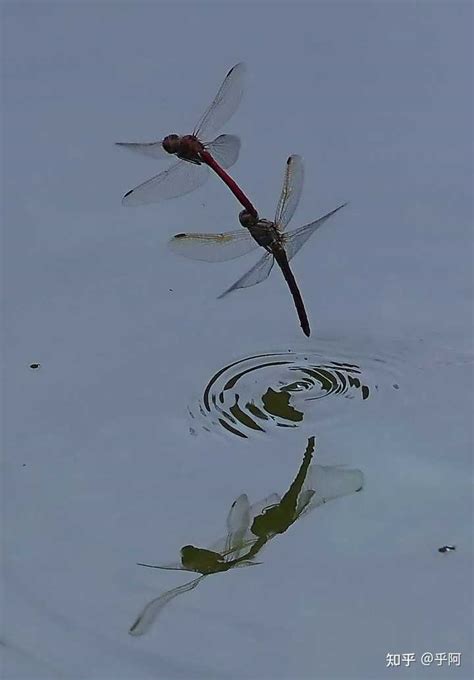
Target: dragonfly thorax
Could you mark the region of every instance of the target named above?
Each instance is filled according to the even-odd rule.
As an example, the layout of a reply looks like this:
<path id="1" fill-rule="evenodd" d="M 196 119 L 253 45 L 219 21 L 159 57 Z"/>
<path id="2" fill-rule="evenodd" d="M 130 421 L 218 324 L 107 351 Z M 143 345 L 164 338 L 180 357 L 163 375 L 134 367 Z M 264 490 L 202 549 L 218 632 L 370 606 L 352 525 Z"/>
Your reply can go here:
<path id="1" fill-rule="evenodd" d="M 184 135 L 179 140 L 179 147 L 176 153 L 179 158 L 196 164 L 201 164 L 200 153 L 204 150 L 204 146 L 195 135 Z"/>
<path id="2" fill-rule="evenodd" d="M 200 164 L 201 162 L 199 154 L 204 148 L 203 144 L 193 135 L 180 136 L 176 134 L 171 134 L 164 138 L 162 142 L 163 147 L 168 153 L 177 155 L 179 158 L 193 163 Z"/>
<path id="3" fill-rule="evenodd" d="M 280 235 L 273 222 L 265 219 L 258 220 L 255 225 L 249 226 L 249 231 L 256 242 L 261 246 L 267 249 L 275 244 L 280 242 Z"/>

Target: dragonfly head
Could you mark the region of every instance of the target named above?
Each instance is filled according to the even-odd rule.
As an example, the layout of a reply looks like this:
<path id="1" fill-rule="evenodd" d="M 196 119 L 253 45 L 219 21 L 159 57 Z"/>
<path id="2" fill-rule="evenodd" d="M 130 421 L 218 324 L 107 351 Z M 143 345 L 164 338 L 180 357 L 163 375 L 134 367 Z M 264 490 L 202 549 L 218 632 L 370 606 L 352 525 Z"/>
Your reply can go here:
<path id="1" fill-rule="evenodd" d="M 168 153 L 172 154 L 176 153 L 179 149 L 180 143 L 180 136 L 176 134 L 170 134 L 163 139 L 162 144 L 163 147 Z"/>
<path id="2" fill-rule="evenodd" d="M 248 229 L 251 227 L 256 225 L 258 221 L 258 216 L 256 217 L 246 210 L 242 210 L 239 214 L 239 219 L 240 223 L 243 227 Z"/>

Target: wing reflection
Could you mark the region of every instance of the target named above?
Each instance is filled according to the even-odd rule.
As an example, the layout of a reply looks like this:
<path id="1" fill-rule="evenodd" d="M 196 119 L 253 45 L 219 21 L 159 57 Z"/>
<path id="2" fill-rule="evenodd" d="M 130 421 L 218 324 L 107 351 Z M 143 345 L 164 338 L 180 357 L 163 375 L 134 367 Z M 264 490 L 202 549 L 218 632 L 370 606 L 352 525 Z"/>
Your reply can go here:
<path id="1" fill-rule="evenodd" d="M 315 446 L 315 439 L 313 435 L 308 440 L 301 465 L 287 492 L 281 497 L 275 493 L 251 505 L 246 494 L 241 494 L 232 504 L 226 519 L 226 535 L 208 548 L 185 545 L 181 550 L 181 559 L 177 563 L 158 565 L 137 563 L 141 566 L 158 569 L 168 569 L 188 571 L 201 574 L 200 576 L 155 598 L 144 607 L 129 630 L 130 635 L 138 636 L 147 632 L 166 604 L 179 595 L 194 589 L 203 579 L 213 574 L 228 571 L 234 568 L 259 565 L 255 558 L 265 545 L 277 535 L 285 532 L 300 518 L 315 508 L 331 500 L 360 491 L 363 487 L 363 473 L 359 470 L 342 468 L 338 466 L 311 465 Z"/>

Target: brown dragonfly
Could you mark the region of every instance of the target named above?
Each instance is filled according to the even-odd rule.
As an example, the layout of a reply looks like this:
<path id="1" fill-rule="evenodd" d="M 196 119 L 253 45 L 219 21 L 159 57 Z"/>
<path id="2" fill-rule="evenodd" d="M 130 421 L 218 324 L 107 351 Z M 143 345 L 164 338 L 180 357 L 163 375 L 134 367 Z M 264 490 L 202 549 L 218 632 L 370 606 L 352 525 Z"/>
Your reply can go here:
<path id="1" fill-rule="evenodd" d="M 224 168 L 229 168 L 236 162 L 240 149 L 240 139 L 234 135 L 223 134 L 209 142 L 202 141 L 212 136 L 228 121 L 236 110 L 242 97 L 245 68 L 244 63 L 238 63 L 227 74 L 213 101 L 203 115 L 192 133 L 187 135 L 170 134 L 160 140 L 151 142 L 116 142 L 117 145 L 156 159 L 168 158 L 169 154 L 177 156 L 180 160 L 169 168 L 127 192 L 122 199 L 122 205 L 133 206 L 152 203 L 186 194 L 200 187 L 208 178 L 208 167 L 212 168 L 226 184 L 246 210 L 256 216 L 256 210 L 245 194 Z"/>
<path id="2" fill-rule="evenodd" d="M 301 294 L 289 265 L 290 261 L 314 232 L 318 229 L 333 215 L 348 204 L 344 203 L 315 221 L 289 232 L 285 231 L 298 205 L 303 187 L 304 173 L 302 159 L 297 155 L 292 155 L 287 160 L 282 190 L 279 199 L 274 220 L 260 219 L 247 210 L 241 211 L 239 218 L 241 225 L 247 229 L 215 234 L 183 233 L 175 235 L 170 242 L 170 247 L 178 254 L 192 259 L 213 262 L 232 260 L 250 252 L 260 246 L 267 251 L 259 261 L 236 282 L 219 296 L 220 299 L 235 290 L 256 285 L 268 277 L 276 260 L 292 294 L 302 329 L 306 336 L 310 336 L 310 327 Z"/>

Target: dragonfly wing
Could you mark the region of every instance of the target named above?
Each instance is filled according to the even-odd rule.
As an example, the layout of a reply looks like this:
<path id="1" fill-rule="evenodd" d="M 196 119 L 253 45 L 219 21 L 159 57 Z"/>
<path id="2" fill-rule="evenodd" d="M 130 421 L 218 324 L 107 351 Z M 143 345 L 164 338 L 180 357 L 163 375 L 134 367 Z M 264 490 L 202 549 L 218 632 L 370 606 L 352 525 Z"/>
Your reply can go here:
<path id="1" fill-rule="evenodd" d="M 275 223 L 280 230 L 284 230 L 291 219 L 299 202 L 303 186 L 304 178 L 304 172 L 303 163 L 301 157 L 297 155 L 293 155 L 288 158 L 286 166 L 282 190 L 280 196 L 275 216 Z"/>
<path id="2" fill-rule="evenodd" d="M 222 298 L 234 290 L 253 286 L 265 280 L 269 275 L 273 267 L 274 261 L 274 256 L 270 253 L 266 253 L 253 267 L 228 289 L 218 296 L 218 299 Z"/>
<path id="3" fill-rule="evenodd" d="M 250 525 L 250 505 L 246 494 L 242 494 L 233 502 L 227 518 L 227 528 L 229 532 L 228 550 L 233 552 L 233 558 L 238 558 L 244 552 L 246 547 L 245 542 L 245 538 Z"/>
<path id="4" fill-rule="evenodd" d="M 217 234 L 201 234 L 197 233 L 179 234 L 175 235 L 169 242 L 169 246 L 174 253 L 191 259 L 209 262 L 222 262 L 238 258 L 254 250 L 259 247 L 247 230 L 241 229 L 237 231 Z"/>
<path id="5" fill-rule="evenodd" d="M 346 202 L 317 220 L 311 223 L 290 232 L 284 236 L 284 245 L 288 261 L 297 253 L 315 231 L 321 227 L 331 216 L 347 205 Z"/>
<path id="6" fill-rule="evenodd" d="M 116 145 L 131 151 L 137 152 L 155 159 L 162 159 L 169 158 L 170 154 L 166 152 L 162 145 L 162 140 L 154 142 L 143 143 L 129 142 L 131 143 L 116 142 Z"/>
<path id="7" fill-rule="evenodd" d="M 311 489 L 303 489 L 298 496 L 295 514 L 296 518 L 298 518 L 307 511 L 307 508 L 311 500 L 315 496 L 315 491 Z M 315 508 L 315 505 L 311 506 Z"/>
<path id="8" fill-rule="evenodd" d="M 126 206 L 131 206 L 155 203 L 163 200 L 177 197 L 192 192 L 206 182 L 208 175 L 208 169 L 206 165 L 198 165 L 180 160 L 169 168 L 129 191 L 125 194 L 122 200 L 122 204 Z"/>
<path id="9" fill-rule="evenodd" d="M 244 76 L 246 68 L 244 63 L 238 63 L 229 71 L 210 106 L 205 112 L 199 122 L 195 130 L 195 134 L 200 138 L 208 138 L 217 132 L 231 117 L 238 107 L 242 97 L 243 89 Z"/>
<path id="10" fill-rule="evenodd" d="M 218 163 L 224 168 L 230 168 L 237 160 L 239 155 L 241 143 L 239 137 L 234 135 L 224 134 L 218 137 L 211 142 L 205 145 L 207 149 Z"/>
<path id="11" fill-rule="evenodd" d="M 251 520 L 260 515 L 266 510 L 277 505 L 281 502 L 281 498 L 279 494 L 273 493 L 265 498 L 255 502 L 250 508 Z"/>
<path id="12" fill-rule="evenodd" d="M 129 634 L 135 636 L 140 636 L 147 632 L 162 610 L 170 601 L 179 595 L 194 589 L 206 575 L 202 575 L 194 580 L 164 593 L 160 597 L 156 598 L 147 604 L 141 612 L 129 630 Z"/>
<path id="13" fill-rule="evenodd" d="M 328 466 L 312 465 L 309 470 L 307 478 L 305 482 L 305 490 L 300 494 L 299 513 L 301 515 L 331 500 L 358 492 L 363 488 L 364 482 L 364 476 L 361 470 L 355 469 L 345 469 L 338 466 Z M 311 491 L 313 491 L 312 497 L 307 498 Z"/>

